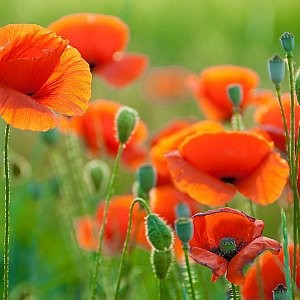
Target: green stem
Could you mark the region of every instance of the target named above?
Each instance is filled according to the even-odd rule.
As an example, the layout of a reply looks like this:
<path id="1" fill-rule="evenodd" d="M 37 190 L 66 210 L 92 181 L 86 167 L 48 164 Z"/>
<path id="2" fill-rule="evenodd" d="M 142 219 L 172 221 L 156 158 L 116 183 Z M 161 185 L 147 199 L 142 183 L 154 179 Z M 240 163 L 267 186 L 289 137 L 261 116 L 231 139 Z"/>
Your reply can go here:
<path id="1" fill-rule="evenodd" d="M 233 298 L 235 300 L 239 299 L 238 298 L 236 292 L 236 288 L 235 284 L 231 283 Z"/>
<path id="2" fill-rule="evenodd" d="M 158 279 L 158 300 L 163 300 L 163 288 L 162 279 Z"/>
<path id="3" fill-rule="evenodd" d="M 188 275 L 191 291 L 192 295 L 192 299 L 194 300 L 196 299 L 194 286 L 193 283 L 192 274 L 190 265 L 188 255 L 188 245 L 187 243 L 183 245 L 183 249 L 185 257 L 185 261 Z"/>
<path id="4" fill-rule="evenodd" d="M 110 180 L 106 197 L 105 208 L 103 213 L 103 217 L 102 222 L 100 229 L 98 246 L 95 261 L 93 274 L 91 288 L 91 300 L 95 300 L 96 285 L 99 272 L 99 268 L 102 256 L 101 257 L 102 251 L 103 239 L 104 231 L 106 224 L 107 216 L 109 205 L 110 200 L 112 196 L 114 187 L 118 172 L 120 160 L 124 149 L 124 145 L 120 144 L 119 146 L 117 155 L 114 164 L 112 174 Z"/>
<path id="5" fill-rule="evenodd" d="M 242 118 L 240 111 L 241 110 L 237 107 L 238 108 L 234 108 L 234 111 L 231 120 L 232 129 L 238 131 L 242 131 L 244 130 L 244 126 Z"/>
<path id="6" fill-rule="evenodd" d="M 136 203 L 140 203 L 144 208 L 148 214 L 152 213 L 148 205 L 144 199 L 140 198 L 136 198 L 131 204 L 130 208 L 128 224 L 126 236 L 122 252 L 122 254 L 119 269 L 117 283 L 114 298 L 115 300 L 118 299 L 118 294 L 119 292 L 121 279 L 126 255 L 129 241 L 131 232 L 132 218 L 133 208 Z"/>
<path id="7" fill-rule="evenodd" d="M 6 126 L 5 132 L 4 151 L 4 159 L 5 181 L 5 223 L 4 246 L 4 274 L 3 278 L 4 284 L 3 295 L 3 299 L 7 300 L 8 299 L 9 277 L 9 241 L 10 219 L 10 192 L 9 171 L 9 167 L 8 150 L 9 146 L 8 146 L 10 126 L 8 123 Z"/>

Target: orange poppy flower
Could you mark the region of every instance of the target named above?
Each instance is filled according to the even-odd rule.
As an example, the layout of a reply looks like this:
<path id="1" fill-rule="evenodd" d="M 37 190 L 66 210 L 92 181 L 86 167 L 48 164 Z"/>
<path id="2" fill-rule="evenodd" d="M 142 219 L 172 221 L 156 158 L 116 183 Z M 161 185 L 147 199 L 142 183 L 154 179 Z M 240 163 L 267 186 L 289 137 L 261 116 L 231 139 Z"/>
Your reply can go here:
<path id="1" fill-rule="evenodd" d="M 194 228 L 194 234 L 190 243 L 190 256 L 198 263 L 212 269 L 212 281 L 216 281 L 218 278 L 226 273 L 226 277 L 232 284 L 243 285 L 245 280 L 243 273 L 243 267 L 254 261 L 257 256 L 266 250 L 270 250 L 274 253 L 278 254 L 281 248 L 280 244 L 275 240 L 262 236 L 264 225 L 261 220 L 257 220 L 237 210 L 229 208 L 222 208 L 196 214 L 192 217 Z"/>
<path id="2" fill-rule="evenodd" d="M 232 84 L 240 84 L 243 91 L 243 99 L 241 105 L 242 108 L 250 102 L 250 91 L 258 86 L 259 78 L 257 73 L 248 68 L 231 65 L 221 65 L 219 66 L 214 66 L 203 69 L 198 78 L 195 76 L 190 76 L 189 81 L 189 85 L 193 92 L 201 109 L 208 118 L 219 121 L 227 120 L 232 116 L 233 106 L 227 95 L 227 87 Z"/>
<path id="3" fill-rule="evenodd" d="M 124 52 L 126 48 L 129 38 L 129 28 L 124 22 L 117 17 L 113 16 L 99 14 L 85 13 L 80 13 L 66 16 L 50 24 L 49 28 L 70 41 L 70 44 L 78 49 L 82 56 L 89 64 L 92 72 L 100 76 L 109 83 L 115 86 L 120 87 L 128 84 L 140 76 L 148 64 L 148 58 L 144 55 Z"/>
<path id="4" fill-rule="evenodd" d="M 284 127 L 278 100 L 273 97 L 273 101 L 268 104 L 261 107 L 256 111 L 255 115 L 255 119 L 258 124 L 260 124 L 261 128 L 268 133 L 277 148 L 282 151 L 286 151 L 286 144 L 284 131 Z M 286 117 L 287 125 L 290 129 L 290 95 L 285 93 L 282 97 L 282 102 Z M 296 102 L 295 113 L 295 123 L 297 127 L 300 121 L 300 107 Z M 298 131 L 296 127 L 295 134 L 298 139 Z"/>
<path id="5" fill-rule="evenodd" d="M 260 292 L 258 282 L 260 280 L 262 291 L 264 295 L 265 300 L 273 300 L 272 291 L 280 284 L 286 285 L 284 270 L 284 255 L 282 249 L 277 257 L 268 252 L 264 253 L 259 259 L 260 273 L 259 278 L 257 272 L 257 265 L 255 264 L 250 267 L 247 272 L 245 278 L 245 284 L 242 286 L 241 291 L 244 300 L 252 300 L 260 298 Z M 296 282 L 299 289 L 300 287 L 300 250 L 297 256 L 297 269 Z M 289 244 L 290 266 L 292 270 L 293 263 L 293 256 L 294 246 Z"/>
<path id="6" fill-rule="evenodd" d="M 218 123 L 211 121 L 202 121 L 195 123 L 188 126 L 183 126 L 182 129 L 169 130 L 162 134 L 161 138 L 157 140 L 157 141 L 151 149 L 150 154 L 151 159 L 157 171 L 158 179 L 159 184 L 169 182 L 171 181 L 170 174 L 167 165 L 167 161 L 164 155 L 168 152 L 172 150 L 177 150 L 183 139 L 198 132 L 206 132 L 222 130 L 222 125 Z"/>
<path id="7" fill-rule="evenodd" d="M 128 194 L 128 195 L 115 196 L 111 200 L 107 218 L 107 222 L 104 234 L 104 239 L 107 250 L 111 253 L 119 252 L 122 250 L 126 235 L 129 217 L 130 206 L 133 200 L 133 196 Z M 94 218 L 90 217 L 84 217 L 77 220 L 75 224 L 76 228 L 77 241 L 84 250 L 91 251 L 96 251 L 97 249 L 99 232 L 101 226 L 105 204 L 104 202 L 101 202 Z M 132 238 L 134 235 L 136 243 L 142 246 L 149 247 L 148 243 L 145 236 L 145 229 L 144 222 L 145 212 L 139 209 L 138 205 L 135 205 L 133 210 L 132 231 Z"/>
<path id="8" fill-rule="evenodd" d="M 80 117 L 75 117 L 71 119 L 61 119 L 61 131 L 73 131 L 83 138 L 86 145 L 92 154 L 97 156 L 102 152 L 115 156 L 117 154 L 119 143 L 116 138 L 116 130 L 114 122 L 117 111 L 122 106 L 120 103 L 110 100 L 96 100 L 91 103 L 85 115 Z M 147 126 L 141 121 L 139 121 L 128 143 L 127 143 L 122 156 L 122 162 L 128 166 L 134 168 L 143 162 L 146 157 L 146 150 L 142 145 L 148 134 Z"/>
<path id="9" fill-rule="evenodd" d="M 178 204 L 182 203 L 186 205 L 190 208 L 191 214 L 196 214 L 194 213 L 199 212 L 200 208 L 199 203 L 194 200 L 187 195 L 178 191 L 171 183 L 167 184 L 161 185 L 154 188 L 150 191 L 150 207 L 152 211 L 160 216 L 165 219 L 168 224 L 173 227 L 176 219 L 176 208 Z"/>
<path id="10" fill-rule="evenodd" d="M 162 103 L 167 103 L 177 101 L 188 100 L 190 94 L 187 83 L 187 76 L 191 73 L 187 69 L 177 66 L 168 66 L 166 67 L 159 67 L 153 68 L 147 72 L 143 79 L 142 86 L 142 90 L 146 99 L 153 102 Z"/>
<path id="11" fill-rule="evenodd" d="M 273 151 L 273 143 L 266 140 L 261 136 L 251 133 L 220 130 L 216 132 L 197 133 L 186 138 L 180 145 L 178 151 L 172 151 L 166 155 L 171 176 L 176 187 L 180 190 L 201 203 L 213 206 L 220 206 L 231 200 L 237 191 L 258 204 L 267 205 L 277 200 L 283 190 L 287 180 L 289 172 L 289 168 L 287 162 L 281 158 L 279 154 Z"/>
<path id="12" fill-rule="evenodd" d="M 16 128 L 20 129 L 38 131 L 45 131 L 56 126 L 58 122 L 55 112 L 71 116 L 83 115 L 86 109 L 87 109 L 91 91 L 91 75 L 87 64 L 81 57 L 77 50 L 69 46 L 67 42 L 48 29 L 32 24 L 13 24 L 0 28 L 0 64 L 1 68 L 0 77 L 0 114 L 6 122 Z"/>

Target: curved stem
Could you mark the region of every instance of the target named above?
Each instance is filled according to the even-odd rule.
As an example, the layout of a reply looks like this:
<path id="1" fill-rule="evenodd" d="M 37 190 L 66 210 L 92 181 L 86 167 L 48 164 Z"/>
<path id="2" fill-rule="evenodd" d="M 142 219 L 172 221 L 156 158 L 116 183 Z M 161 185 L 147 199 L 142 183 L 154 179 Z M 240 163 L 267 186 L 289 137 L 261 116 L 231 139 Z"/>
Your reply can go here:
<path id="1" fill-rule="evenodd" d="M 187 269 L 188 276 L 191 290 L 192 295 L 192 299 L 194 300 L 196 299 L 194 286 L 193 283 L 192 274 L 190 265 L 188 257 L 188 244 L 184 244 L 183 247 L 183 249 L 185 257 L 185 261 Z"/>
<path id="2" fill-rule="evenodd" d="M 117 176 L 119 167 L 119 165 L 123 150 L 125 145 L 121 144 L 119 146 L 117 155 L 114 164 L 112 174 L 110 180 L 106 197 L 105 208 L 103 213 L 103 217 L 99 235 L 99 239 L 97 251 L 95 261 L 92 280 L 91 289 L 91 299 L 93 300 L 95 299 L 96 285 L 99 272 L 99 268 L 102 256 L 102 252 L 103 238 L 107 218 L 109 203 L 113 193 L 113 190 Z"/>
<path id="3" fill-rule="evenodd" d="M 115 300 L 118 299 L 118 294 L 119 292 L 121 279 L 126 255 L 129 241 L 131 232 L 132 218 L 133 209 L 134 205 L 138 202 L 144 207 L 147 213 L 148 214 L 152 213 L 151 212 L 149 207 L 145 200 L 141 198 L 136 198 L 131 204 L 130 208 L 128 224 L 126 236 L 125 241 L 123 247 L 121 259 L 119 269 L 117 283 L 114 298 Z"/>
<path id="4" fill-rule="evenodd" d="M 3 299 L 7 300 L 8 298 L 9 278 L 9 241 L 10 219 L 10 192 L 9 171 L 8 148 L 9 148 L 8 144 L 9 138 L 10 125 L 8 124 L 7 123 L 5 131 L 4 152 L 4 159 L 5 181 L 5 223 L 4 246 L 4 274 L 3 278 L 4 284 L 3 295 Z"/>

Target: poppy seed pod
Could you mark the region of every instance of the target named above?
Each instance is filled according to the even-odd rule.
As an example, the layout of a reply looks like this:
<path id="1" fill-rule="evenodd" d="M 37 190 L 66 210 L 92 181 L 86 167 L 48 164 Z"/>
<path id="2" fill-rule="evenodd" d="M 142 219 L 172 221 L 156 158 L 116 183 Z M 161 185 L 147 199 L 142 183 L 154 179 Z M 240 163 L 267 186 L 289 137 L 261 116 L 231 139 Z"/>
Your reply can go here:
<path id="1" fill-rule="evenodd" d="M 237 107 L 241 104 L 243 96 L 243 92 L 242 87 L 240 84 L 232 84 L 228 86 L 227 87 L 227 93 L 230 100 L 233 105 L 233 106 Z"/>
<path id="2" fill-rule="evenodd" d="M 192 239 L 193 235 L 193 225 L 192 221 L 188 218 L 180 218 L 175 221 L 175 231 L 177 235 L 183 244 L 186 244 Z"/>
<path id="3" fill-rule="evenodd" d="M 170 269 L 171 264 L 172 260 L 172 254 L 171 250 L 159 251 L 155 249 L 152 249 L 151 256 L 150 258 L 152 267 L 155 274 L 158 279 L 163 279 L 167 276 Z"/>
<path id="4" fill-rule="evenodd" d="M 281 44 L 285 52 L 290 53 L 293 51 L 295 44 L 294 35 L 292 33 L 286 32 L 285 33 L 284 32 L 280 38 Z"/>
<path id="5" fill-rule="evenodd" d="M 272 82 L 276 85 L 278 85 L 283 81 L 285 73 L 285 63 L 283 59 L 278 55 L 274 55 L 271 59 L 268 60 L 268 70 L 269 76 Z"/>
<path id="6" fill-rule="evenodd" d="M 44 132 L 42 132 L 40 134 L 40 136 L 43 142 L 48 146 L 53 146 L 58 143 L 59 137 L 59 133 L 57 129 L 55 128 Z"/>
<path id="7" fill-rule="evenodd" d="M 146 219 L 146 235 L 149 242 L 155 249 L 162 251 L 170 249 L 171 246 L 173 242 L 173 236 L 172 232 L 170 228 L 158 215 L 154 214 L 149 214 Z"/>
<path id="8" fill-rule="evenodd" d="M 287 290 L 287 289 L 283 284 L 279 284 L 273 291 L 273 299 L 276 300 L 284 300 L 288 299 Z"/>
<path id="9" fill-rule="evenodd" d="M 179 218 L 189 218 L 191 216 L 191 212 L 189 206 L 188 206 L 185 204 L 181 202 L 176 206 L 176 217 Z"/>
<path id="10" fill-rule="evenodd" d="M 143 166 L 142 166 L 138 169 L 136 174 L 136 178 L 139 184 L 139 186 L 145 193 L 149 193 L 150 190 L 155 186 L 156 182 L 156 172 L 153 166 L 151 165 L 145 165 Z"/>
<path id="11" fill-rule="evenodd" d="M 126 144 L 129 140 L 137 124 L 138 120 L 138 113 L 133 109 L 127 106 L 123 106 L 117 111 L 115 119 L 116 120 L 117 136 L 118 141 L 122 144 Z"/>

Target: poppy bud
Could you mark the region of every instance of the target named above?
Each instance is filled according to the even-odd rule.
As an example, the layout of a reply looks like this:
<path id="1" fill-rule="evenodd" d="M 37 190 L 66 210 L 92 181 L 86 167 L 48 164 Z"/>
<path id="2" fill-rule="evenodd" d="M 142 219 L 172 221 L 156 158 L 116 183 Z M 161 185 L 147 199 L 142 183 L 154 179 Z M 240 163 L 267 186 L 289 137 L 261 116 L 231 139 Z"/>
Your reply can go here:
<path id="1" fill-rule="evenodd" d="M 285 73 L 285 63 L 283 59 L 278 55 L 274 55 L 271 59 L 268 60 L 268 68 L 269 76 L 272 82 L 276 85 L 278 85 L 283 81 Z"/>
<path id="2" fill-rule="evenodd" d="M 192 221 L 188 218 L 180 218 L 175 221 L 175 231 L 178 237 L 184 245 L 185 244 L 186 244 L 192 239 L 193 235 L 193 225 Z"/>
<path id="3" fill-rule="evenodd" d="M 295 44 L 294 35 L 292 33 L 286 32 L 285 33 L 284 32 L 280 38 L 281 44 L 285 52 L 290 53 L 293 51 Z"/>
<path id="4" fill-rule="evenodd" d="M 170 269 L 171 264 L 172 260 L 172 254 L 171 250 L 159 251 L 155 249 L 152 249 L 151 256 L 150 258 L 152 267 L 155 274 L 158 279 L 165 279 Z"/>
<path id="5" fill-rule="evenodd" d="M 155 186 L 156 182 L 156 172 L 152 165 L 146 165 L 142 166 L 137 170 L 136 177 L 139 184 L 139 187 L 146 193 L 147 193 Z"/>
<path id="6" fill-rule="evenodd" d="M 243 91 L 241 85 L 237 84 L 234 84 L 227 86 L 227 93 L 230 100 L 234 107 L 239 107 L 240 103 L 241 105 L 243 95 Z"/>
<path id="7" fill-rule="evenodd" d="M 181 202 L 182 203 L 179 203 L 176 207 L 176 217 L 179 218 L 189 218 L 191 216 L 190 207 L 185 204 Z"/>
<path id="8" fill-rule="evenodd" d="M 91 191 L 92 192 L 97 192 L 108 183 L 108 179 L 110 175 L 110 170 L 107 164 L 104 162 L 100 160 L 91 160 L 85 165 L 84 170 L 84 179 L 88 187 Z"/>
<path id="9" fill-rule="evenodd" d="M 295 90 L 297 98 L 298 103 L 300 106 L 300 70 L 298 70 L 296 74 L 295 85 Z"/>
<path id="10" fill-rule="evenodd" d="M 117 111 L 115 119 L 117 131 L 117 137 L 118 141 L 122 144 L 126 144 L 130 138 L 137 124 L 138 120 L 138 116 L 137 111 L 127 106 L 123 106 Z"/>
<path id="11" fill-rule="evenodd" d="M 278 284 L 276 288 L 273 291 L 273 300 L 287 300 L 288 298 L 287 291 L 286 287 L 282 284 Z"/>
<path id="12" fill-rule="evenodd" d="M 58 143 L 59 137 L 59 133 L 57 129 L 56 128 L 43 132 L 41 132 L 40 135 L 41 138 L 44 143 L 49 146 L 53 146 Z"/>
<path id="13" fill-rule="evenodd" d="M 149 242 L 155 249 L 162 251 L 170 249 L 171 246 L 173 241 L 173 236 L 172 232 L 170 228 L 158 215 L 154 214 L 149 214 L 146 218 L 146 235 Z"/>

